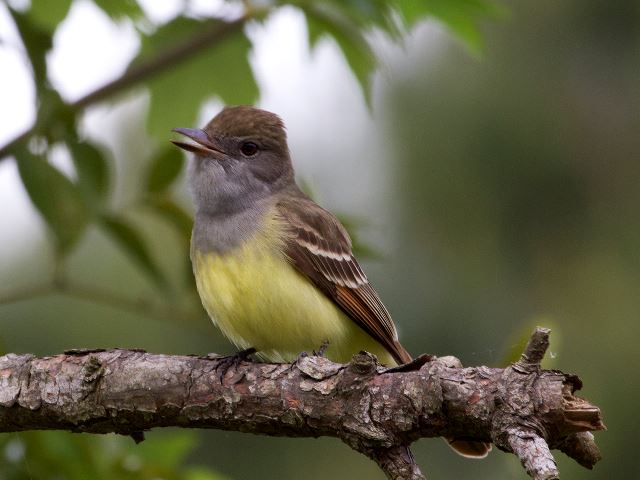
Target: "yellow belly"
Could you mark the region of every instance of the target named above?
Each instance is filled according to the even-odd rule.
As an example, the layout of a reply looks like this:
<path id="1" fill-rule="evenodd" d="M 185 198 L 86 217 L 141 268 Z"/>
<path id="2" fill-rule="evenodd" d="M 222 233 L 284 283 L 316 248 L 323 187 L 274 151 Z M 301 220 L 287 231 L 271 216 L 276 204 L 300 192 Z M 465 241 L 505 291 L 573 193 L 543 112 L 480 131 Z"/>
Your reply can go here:
<path id="1" fill-rule="evenodd" d="M 243 246 L 222 255 L 212 252 L 205 253 L 192 250 L 192 261 L 198 290 L 204 306 L 212 320 L 236 346 L 243 349 L 254 347 L 265 360 L 277 362 L 292 362 L 302 350 L 308 352 L 319 349 L 323 342 L 329 341 L 326 357 L 338 362 L 348 362 L 353 354 L 365 350 L 377 355 L 382 364 L 396 365 L 392 358 L 381 345 L 360 328 L 308 280 L 294 269 L 279 250 L 277 243 L 263 236 L 259 236 L 244 242 Z"/>

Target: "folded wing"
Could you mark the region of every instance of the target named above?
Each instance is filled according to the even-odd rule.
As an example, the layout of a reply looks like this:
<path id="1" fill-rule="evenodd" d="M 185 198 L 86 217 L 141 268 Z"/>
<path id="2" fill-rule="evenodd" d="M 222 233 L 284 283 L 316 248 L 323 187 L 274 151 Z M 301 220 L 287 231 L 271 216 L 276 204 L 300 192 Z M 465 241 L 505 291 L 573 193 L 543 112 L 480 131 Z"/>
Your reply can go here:
<path id="1" fill-rule="evenodd" d="M 286 241 L 285 250 L 287 255 L 298 270 L 310 280 L 326 295 L 332 300 L 353 320 L 370 335 L 386 348 L 399 364 L 410 362 L 411 357 L 398 341 L 396 329 L 390 315 L 366 277 L 352 253 L 351 241 L 345 229 L 335 217 L 308 198 L 302 196 L 294 199 L 288 198 L 277 205 L 279 214 L 285 222 L 290 233 Z"/>

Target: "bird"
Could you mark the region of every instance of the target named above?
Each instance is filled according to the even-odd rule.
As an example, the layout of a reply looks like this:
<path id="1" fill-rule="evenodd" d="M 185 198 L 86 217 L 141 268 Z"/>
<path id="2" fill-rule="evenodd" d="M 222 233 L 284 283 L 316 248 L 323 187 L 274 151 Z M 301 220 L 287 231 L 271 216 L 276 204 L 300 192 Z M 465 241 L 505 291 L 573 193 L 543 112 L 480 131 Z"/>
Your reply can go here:
<path id="1" fill-rule="evenodd" d="M 195 208 L 190 254 L 197 289 L 204 307 L 213 322 L 231 342 L 244 351 L 253 351 L 261 360 L 275 362 L 292 362 L 304 351 L 311 351 L 326 344 L 324 355 L 334 362 L 347 363 L 355 353 L 364 350 L 376 355 L 381 364 L 392 367 L 412 362 L 412 357 L 401 344 L 392 318 L 354 256 L 350 237 L 339 220 L 304 193 L 296 182 L 284 124 L 279 115 L 251 106 L 227 106 L 201 129 L 178 128 L 172 129 L 190 140 L 171 140 L 175 145 L 194 154 L 188 165 L 188 180 Z M 453 448 L 464 456 L 484 457 L 489 449 L 486 443 L 448 439 Z"/>

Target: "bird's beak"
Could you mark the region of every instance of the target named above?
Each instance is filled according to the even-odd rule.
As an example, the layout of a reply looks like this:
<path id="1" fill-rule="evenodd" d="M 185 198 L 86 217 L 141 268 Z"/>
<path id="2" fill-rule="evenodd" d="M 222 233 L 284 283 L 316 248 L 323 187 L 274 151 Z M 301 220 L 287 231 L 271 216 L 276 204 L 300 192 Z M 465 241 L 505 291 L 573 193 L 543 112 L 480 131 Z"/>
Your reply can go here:
<path id="1" fill-rule="evenodd" d="M 171 131 L 184 135 L 197 143 L 195 144 L 171 140 L 172 143 L 183 149 L 200 155 L 211 156 L 218 159 L 227 155 L 215 145 L 204 131 L 199 129 L 181 128 L 175 128 Z"/>

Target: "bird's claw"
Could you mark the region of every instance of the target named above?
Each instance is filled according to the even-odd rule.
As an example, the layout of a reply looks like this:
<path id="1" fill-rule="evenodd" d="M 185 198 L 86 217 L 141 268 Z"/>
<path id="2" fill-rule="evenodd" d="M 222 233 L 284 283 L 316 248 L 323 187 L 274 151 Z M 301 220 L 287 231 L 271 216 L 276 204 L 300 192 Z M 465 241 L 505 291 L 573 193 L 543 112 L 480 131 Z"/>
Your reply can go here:
<path id="1" fill-rule="evenodd" d="M 313 354 L 314 356 L 323 357 L 324 357 L 325 354 L 328 347 L 330 343 L 329 340 L 324 340 L 321 345 L 319 349 L 316 351 L 314 349 Z"/>
<path id="2" fill-rule="evenodd" d="M 218 364 L 215 369 L 219 374 L 219 379 L 221 383 L 228 370 L 232 367 L 236 368 L 243 361 L 248 360 L 249 356 L 253 354 L 258 350 L 252 347 L 247 349 L 240 351 L 232 355 L 224 357 L 220 359 Z"/>

